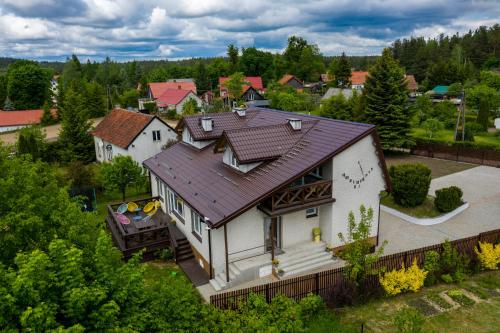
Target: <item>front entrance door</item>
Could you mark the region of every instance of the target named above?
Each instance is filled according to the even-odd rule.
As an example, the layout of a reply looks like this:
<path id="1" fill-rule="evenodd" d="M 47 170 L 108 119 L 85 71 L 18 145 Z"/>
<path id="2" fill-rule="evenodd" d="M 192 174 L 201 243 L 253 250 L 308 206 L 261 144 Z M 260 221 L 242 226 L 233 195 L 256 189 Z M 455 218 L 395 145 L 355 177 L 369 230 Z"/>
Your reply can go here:
<path id="1" fill-rule="evenodd" d="M 281 249 L 281 217 L 275 217 L 271 218 L 267 216 L 264 220 L 264 229 L 265 251 L 269 253 L 272 249 L 273 240 L 274 242 L 274 249 Z"/>

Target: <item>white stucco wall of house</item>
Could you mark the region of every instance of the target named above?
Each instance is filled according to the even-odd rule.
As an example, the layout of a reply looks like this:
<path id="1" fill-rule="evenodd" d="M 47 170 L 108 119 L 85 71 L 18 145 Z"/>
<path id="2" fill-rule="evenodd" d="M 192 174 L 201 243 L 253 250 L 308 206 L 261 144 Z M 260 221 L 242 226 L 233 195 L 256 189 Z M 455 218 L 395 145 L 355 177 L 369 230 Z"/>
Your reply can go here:
<path id="1" fill-rule="evenodd" d="M 191 92 L 180 102 L 175 106 L 176 112 L 177 114 L 181 115 L 183 110 L 183 107 L 185 103 L 192 99 L 196 101 L 198 109 L 199 108 L 201 108 L 203 104 L 203 101 L 197 96 L 193 93 Z"/>
<path id="2" fill-rule="evenodd" d="M 0 126 L 0 133 L 14 131 L 28 126 L 30 125 L 18 125 L 14 126 Z"/>
<path id="3" fill-rule="evenodd" d="M 319 219 L 320 213 L 319 211 L 318 216 L 306 218 L 306 210 L 303 210 L 291 213 L 282 216 L 282 248 L 292 247 L 295 245 L 309 241 L 312 241 L 312 229 L 319 226 Z"/>
<path id="4" fill-rule="evenodd" d="M 120 156 L 129 156 L 141 166 L 143 161 L 161 152 L 163 146 L 170 140 L 177 140 L 177 135 L 175 131 L 156 118 L 137 136 L 137 137 L 127 149 L 124 149 L 108 142 L 97 137 L 94 137 L 94 140 L 96 152 L 96 158 L 98 162 L 108 161 L 108 158 L 106 148 L 109 143 L 112 147 L 112 157 Z M 160 141 L 153 141 L 153 132 L 158 130 L 160 131 Z"/>
<path id="5" fill-rule="evenodd" d="M 332 195 L 337 201 L 330 205 L 325 205 L 320 208 L 320 226 L 322 230 L 322 236 L 323 240 L 334 247 L 342 245 L 338 236 L 339 231 L 346 234 L 347 230 L 347 221 L 349 212 L 353 210 L 357 222 L 359 222 L 359 208 L 362 203 L 367 209 L 371 207 L 374 212 L 371 236 L 376 236 L 378 233 L 379 194 L 385 189 L 385 183 L 382 169 L 379 165 L 379 161 L 374 144 L 372 135 L 366 137 L 333 158 L 331 168 L 327 167 L 324 170 L 324 176 L 327 172 L 331 175 L 333 183 L 332 188 Z M 343 172 L 350 177 L 356 179 L 362 178 L 362 173 L 357 161 L 359 161 L 364 171 L 372 170 L 358 188 L 354 188 L 354 185 L 342 176 Z"/>

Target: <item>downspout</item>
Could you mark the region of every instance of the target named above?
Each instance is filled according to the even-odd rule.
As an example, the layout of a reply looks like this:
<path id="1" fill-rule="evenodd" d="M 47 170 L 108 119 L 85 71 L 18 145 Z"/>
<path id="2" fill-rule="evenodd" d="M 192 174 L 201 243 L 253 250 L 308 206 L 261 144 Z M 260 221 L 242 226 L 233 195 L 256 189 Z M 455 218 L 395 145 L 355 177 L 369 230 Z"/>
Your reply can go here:
<path id="1" fill-rule="evenodd" d="M 208 233 L 209 257 L 209 278 L 212 279 L 213 279 L 212 259 L 212 255 L 211 240 L 211 230 L 212 229 L 208 228 Z"/>

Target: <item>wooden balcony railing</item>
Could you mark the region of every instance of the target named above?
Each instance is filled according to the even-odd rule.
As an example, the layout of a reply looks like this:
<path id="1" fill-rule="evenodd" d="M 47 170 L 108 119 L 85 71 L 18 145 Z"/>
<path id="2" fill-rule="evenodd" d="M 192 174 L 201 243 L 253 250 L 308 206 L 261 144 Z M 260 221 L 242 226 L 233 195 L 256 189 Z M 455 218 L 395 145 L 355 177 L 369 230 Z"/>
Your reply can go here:
<path id="1" fill-rule="evenodd" d="M 332 197 L 332 180 L 324 180 L 308 184 L 283 189 L 273 194 L 265 201 L 260 206 L 261 209 L 270 215 L 277 215 L 316 206 L 336 201 Z"/>

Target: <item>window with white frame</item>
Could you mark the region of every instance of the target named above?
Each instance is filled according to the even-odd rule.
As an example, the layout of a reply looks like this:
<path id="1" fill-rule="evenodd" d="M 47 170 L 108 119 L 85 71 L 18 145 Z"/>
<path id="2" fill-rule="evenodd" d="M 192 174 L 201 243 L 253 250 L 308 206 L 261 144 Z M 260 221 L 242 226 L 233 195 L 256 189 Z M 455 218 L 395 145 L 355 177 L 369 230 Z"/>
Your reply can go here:
<path id="1" fill-rule="evenodd" d="M 182 220 L 180 221 L 184 223 L 184 203 L 182 199 L 174 192 L 167 187 L 167 190 L 166 190 L 168 198 L 168 208 L 169 212 L 174 214 Z"/>
<path id="2" fill-rule="evenodd" d="M 192 231 L 197 235 L 201 237 L 202 235 L 202 229 L 203 221 L 203 217 L 193 210 L 191 210 L 191 223 Z"/>
<path id="3" fill-rule="evenodd" d="M 157 177 L 156 176 L 157 192 L 158 196 L 159 196 L 161 201 L 164 201 L 164 194 L 163 189 L 164 185 L 162 181 Z"/>
<path id="4" fill-rule="evenodd" d="M 152 130 L 153 140 L 154 141 L 161 141 L 161 135 L 160 130 L 154 130 L 153 132 Z"/>
<path id="5" fill-rule="evenodd" d="M 309 218 L 318 216 L 318 209 L 317 207 L 314 207 L 306 209 L 306 218 Z"/>
<path id="6" fill-rule="evenodd" d="M 248 100 L 253 101 L 255 98 L 255 94 L 252 92 L 251 91 L 248 95 Z"/>
<path id="7" fill-rule="evenodd" d="M 237 159 L 236 158 L 235 154 L 231 151 L 230 158 L 230 162 L 231 166 L 236 167 L 234 168 L 239 168 L 239 164 Z"/>

